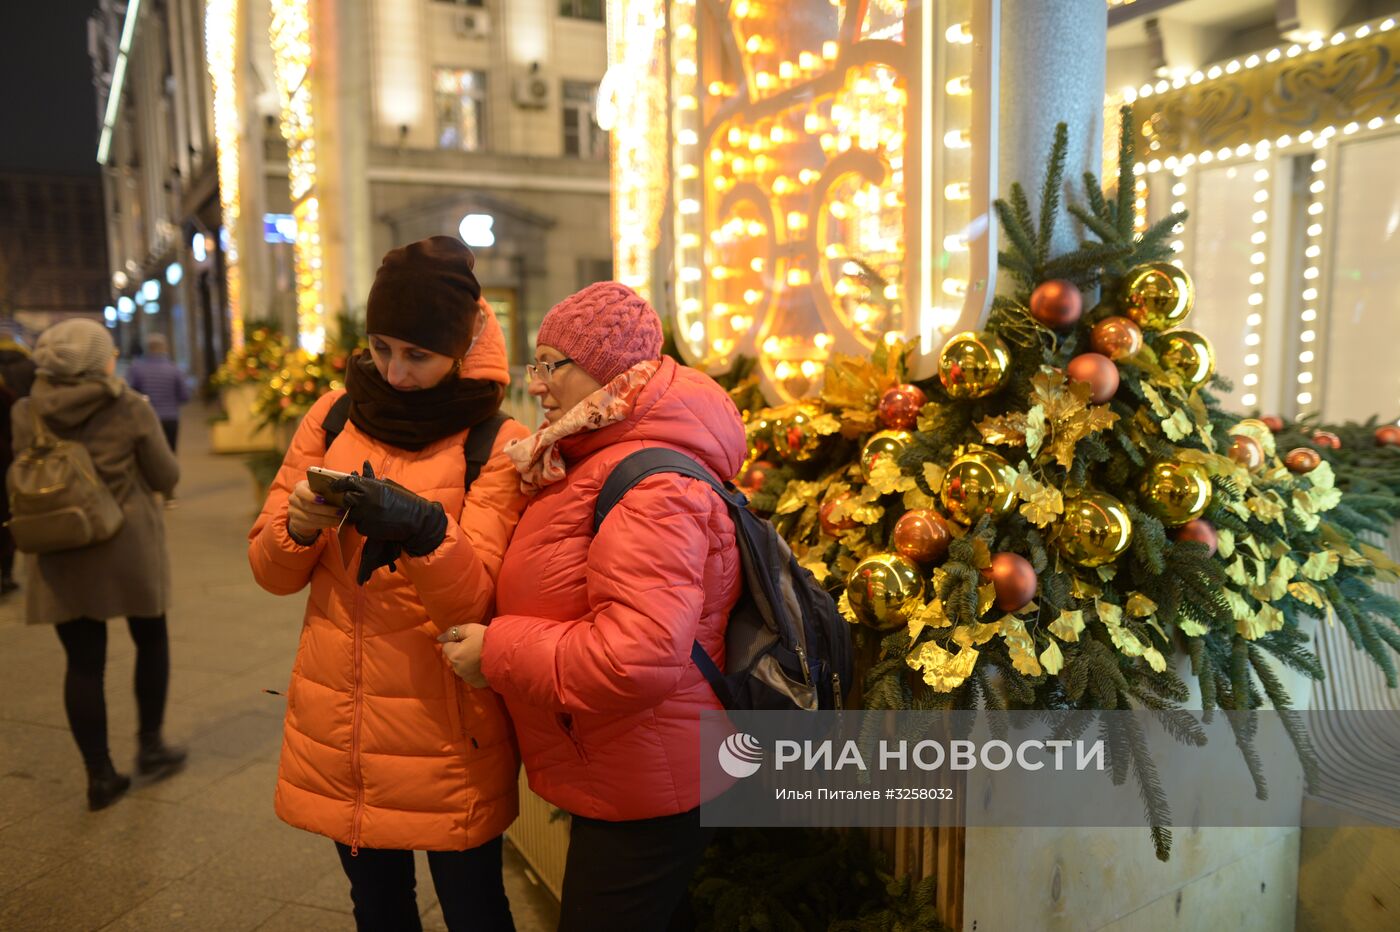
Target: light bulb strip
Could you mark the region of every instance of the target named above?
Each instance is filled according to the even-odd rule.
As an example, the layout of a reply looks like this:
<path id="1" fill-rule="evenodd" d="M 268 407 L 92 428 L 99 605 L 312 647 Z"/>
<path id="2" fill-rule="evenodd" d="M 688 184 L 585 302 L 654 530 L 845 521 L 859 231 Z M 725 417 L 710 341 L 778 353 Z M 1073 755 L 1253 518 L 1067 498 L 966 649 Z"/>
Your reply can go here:
<path id="1" fill-rule="evenodd" d="M 317 160 L 313 97 L 313 57 L 309 0 L 272 0 L 269 36 L 274 58 L 274 73 L 281 109 L 280 129 L 288 147 L 288 170 L 289 190 L 297 223 L 297 238 L 294 247 L 297 298 L 298 346 L 313 356 L 324 351 L 327 336 L 321 222 L 317 189 Z"/>
<path id="2" fill-rule="evenodd" d="M 240 141 L 241 121 L 237 103 L 236 40 L 237 36 L 238 0 L 207 0 L 205 16 L 205 39 L 206 57 L 212 92 L 213 130 L 216 149 L 216 164 L 225 250 L 224 254 L 225 296 L 230 325 L 230 348 L 235 351 L 242 349 L 244 342 L 238 229 L 240 217 Z"/>
<path id="3" fill-rule="evenodd" d="M 1257 166 L 1253 171 L 1252 179 L 1254 186 L 1251 237 L 1252 252 L 1249 270 L 1251 291 L 1247 299 L 1247 313 L 1244 332 L 1246 351 L 1244 359 L 1243 392 L 1240 398 L 1241 404 L 1248 410 L 1258 405 L 1259 384 L 1261 376 L 1260 363 L 1263 352 L 1265 302 L 1267 293 L 1267 261 L 1270 251 L 1267 244 L 1270 218 L 1269 204 L 1272 193 L 1272 176 L 1270 154 L 1266 146 L 1256 154 Z"/>
<path id="4" fill-rule="evenodd" d="M 677 336 L 686 345 L 692 358 L 709 363 L 726 344 L 727 338 L 708 326 L 703 311 L 703 280 L 704 252 L 703 243 L 705 191 L 699 175 L 686 177 L 678 170 L 671 183 L 672 201 L 676 206 L 673 223 L 677 277 L 675 284 Z M 697 12 L 694 0 L 676 0 L 669 5 L 671 78 L 670 82 L 671 120 L 673 128 L 672 163 L 677 166 L 698 165 L 701 156 L 699 110 L 680 106 L 681 101 L 700 98 L 698 58 Z"/>
<path id="5" fill-rule="evenodd" d="M 1300 415 L 1315 412 L 1319 406 L 1320 386 L 1316 383 L 1321 349 L 1319 336 L 1324 318 L 1322 297 L 1325 289 L 1322 280 L 1324 238 L 1326 233 L 1327 171 L 1330 147 L 1326 137 L 1314 141 L 1315 156 L 1309 167 L 1309 193 L 1306 222 L 1304 259 L 1299 288 L 1299 349 L 1296 379 L 1297 391 L 1295 398 Z"/>

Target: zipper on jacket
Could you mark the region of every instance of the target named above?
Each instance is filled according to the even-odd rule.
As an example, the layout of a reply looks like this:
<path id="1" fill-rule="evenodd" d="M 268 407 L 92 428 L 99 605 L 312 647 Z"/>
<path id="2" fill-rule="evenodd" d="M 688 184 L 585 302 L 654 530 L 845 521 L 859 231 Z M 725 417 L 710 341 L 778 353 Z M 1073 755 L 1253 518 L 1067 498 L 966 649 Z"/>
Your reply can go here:
<path id="1" fill-rule="evenodd" d="M 571 713 L 558 713 L 556 719 L 561 728 L 572 743 L 579 757 L 584 763 L 588 763 L 588 757 L 581 741 L 574 729 L 574 721 Z"/>
<path id="2" fill-rule="evenodd" d="M 353 657 L 352 726 L 351 764 L 355 783 L 355 804 L 352 817 L 351 850 L 353 856 L 358 856 L 360 827 L 364 801 L 364 785 L 359 752 L 363 697 L 362 674 L 363 632 L 363 609 L 365 601 L 365 588 L 358 585 L 352 612 L 352 624 L 354 644 Z"/>

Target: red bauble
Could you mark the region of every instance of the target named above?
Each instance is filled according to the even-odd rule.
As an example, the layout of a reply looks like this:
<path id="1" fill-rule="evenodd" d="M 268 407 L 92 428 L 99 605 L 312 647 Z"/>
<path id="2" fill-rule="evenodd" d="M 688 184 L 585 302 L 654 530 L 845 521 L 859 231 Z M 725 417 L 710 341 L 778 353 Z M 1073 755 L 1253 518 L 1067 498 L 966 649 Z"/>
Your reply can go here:
<path id="1" fill-rule="evenodd" d="M 1320 454 L 1315 450 L 1308 448 L 1295 448 L 1287 453 L 1284 459 L 1285 466 L 1295 474 L 1305 474 L 1311 471 L 1321 463 Z"/>
<path id="2" fill-rule="evenodd" d="M 896 550 L 904 557 L 920 564 L 940 563 L 946 558 L 952 535 L 946 519 L 935 511 L 924 509 L 909 510 L 897 521 L 893 533 L 893 540 Z"/>
<path id="3" fill-rule="evenodd" d="M 1175 537 L 1177 541 L 1192 541 L 1204 544 L 1207 548 L 1210 556 L 1214 556 L 1218 549 L 1218 538 L 1217 531 L 1211 523 L 1203 519 L 1198 518 L 1188 522 L 1176 530 Z"/>
<path id="4" fill-rule="evenodd" d="M 1241 434 L 1231 436 L 1231 445 L 1228 451 L 1229 458 L 1239 465 L 1252 472 L 1261 467 L 1264 462 L 1264 450 L 1257 440 L 1249 436 Z"/>
<path id="5" fill-rule="evenodd" d="M 992 556 L 990 566 L 982 571 L 982 575 L 993 583 L 996 591 L 996 606 L 1006 612 L 1015 612 L 1028 605 L 1038 592 L 1038 580 L 1032 564 L 1022 556 L 1007 552 L 999 552 Z"/>
<path id="6" fill-rule="evenodd" d="M 1315 445 L 1335 450 L 1341 449 L 1342 445 L 1341 438 L 1333 432 L 1318 430 L 1313 433 L 1312 440 Z"/>
<path id="7" fill-rule="evenodd" d="M 737 483 L 739 489 L 750 496 L 761 489 L 770 471 L 777 468 L 775 464 L 761 460 L 751 464 L 741 475 Z"/>
<path id="8" fill-rule="evenodd" d="M 1129 318 L 1120 316 L 1111 316 L 1102 319 L 1093 325 L 1090 334 L 1090 344 L 1095 351 L 1115 360 L 1127 358 L 1139 352 L 1145 343 L 1142 331 L 1138 324 Z"/>
<path id="9" fill-rule="evenodd" d="M 1030 314 L 1039 322 L 1052 329 L 1061 330 L 1071 327 L 1078 321 L 1082 313 L 1083 300 L 1080 290 L 1070 281 L 1058 279 L 1044 282 L 1033 291 L 1030 298 Z"/>
<path id="10" fill-rule="evenodd" d="M 1400 426 L 1392 425 L 1385 425 L 1376 429 L 1374 436 L 1377 446 L 1400 446 Z"/>
<path id="11" fill-rule="evenodd" d="M 1282 431 L 1285 425 L 1283 419 L 1276 415 L 1266 415 L 1259 419 L 1268 427 L 1270 431 L 1276 434 Z"/>
<path id="12" fill-rule="evenodd" d="M 1097 353 L 1086 353 L 1071 359 L 1066 369 L 1068 378 L 1072 381 L 1087 382 L 1091 388 L 1091 401 L 1096 404 L 1102 404 L 1113 398 L 1119 386 L 1120 378 L 1116 364 L 1107 356 Z"/>
<path id="13" fill-rule="evenodd" d="M 911 429 L 916 423 L 918 412 L 927 402 L 927 395 L 914 384 L 898 384 L 884 392 L 879 402 L 878 413 L 882 423 L 889 429 L 904 430 Z"/>
<path id="14" fill-rule="evenodd" d="M 855 528 L 858 523 L 847 514 L 838 521 L 831 518 L 832 512 L 838 504 L 849 501 L 853 496 L 851 492 L 844 492 L 829 500 L 822 505 L 819 510 L 819 521 L 823 530 L 828 536 L 835 537 L 842 532 Z"/>

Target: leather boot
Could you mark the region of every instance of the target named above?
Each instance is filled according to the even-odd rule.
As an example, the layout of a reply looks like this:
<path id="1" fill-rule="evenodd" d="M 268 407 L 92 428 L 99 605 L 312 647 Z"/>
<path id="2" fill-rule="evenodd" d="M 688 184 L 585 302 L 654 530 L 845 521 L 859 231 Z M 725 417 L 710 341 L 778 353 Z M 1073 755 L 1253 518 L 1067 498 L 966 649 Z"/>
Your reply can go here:
<path id="1" fill-rule="evenodd" d="M 124 795 L 131 785 L 130 776 L 117 773 L 110 759 L 100 765 L 88 768 L 88 803 L 90 811 L 97 811 L 107 807 Z"/>
<path id="2" fill-rule="evenodd" d="M 153 734 L 139 734 L 139 750 L 137 758 L 138 772 L 143 775 L 153 775 L 158 780 L 170 776 L 182 769 L 188 753 L 184 747 L 166 745 L 158 732 Z"/>

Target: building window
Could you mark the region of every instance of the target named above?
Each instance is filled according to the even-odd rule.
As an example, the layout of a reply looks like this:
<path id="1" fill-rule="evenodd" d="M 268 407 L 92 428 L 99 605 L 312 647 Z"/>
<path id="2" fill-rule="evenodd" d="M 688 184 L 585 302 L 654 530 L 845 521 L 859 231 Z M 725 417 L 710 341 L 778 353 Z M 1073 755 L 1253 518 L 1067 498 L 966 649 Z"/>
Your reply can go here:
<path id="1" fill-rule="evenodd" d="M 585 158 L 604 158 L 607 151 L 607 135 L 598 125 L 596 118 L 596 106 L 597 84 L 565 80 L 562 89 L 562 109 L 564 152 L 566 156 Z"/>
<path id="2" fill-rule="evenodd" d="M 485 145 L 486 74 L 481 71 L 444 68 L 435 68 L 434 73 L 435 107 L 437 118 L 438 148 L 481 152 Z"/>
<path id="3" fill-rule="evenodd" d="M 605 0 L 560 0 L 559 7 L 560 16 L 565 17 L 603 22 L 605 18 Z"/>

